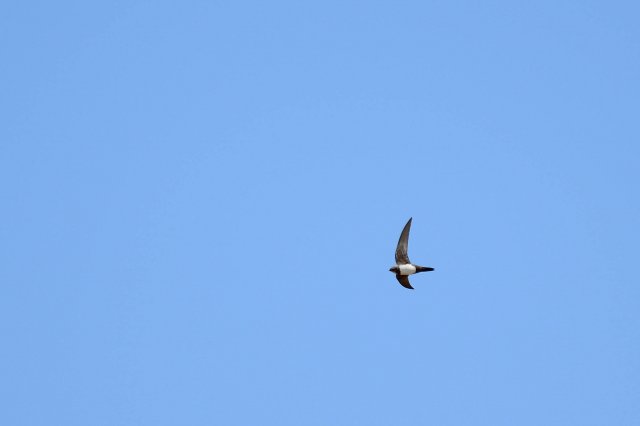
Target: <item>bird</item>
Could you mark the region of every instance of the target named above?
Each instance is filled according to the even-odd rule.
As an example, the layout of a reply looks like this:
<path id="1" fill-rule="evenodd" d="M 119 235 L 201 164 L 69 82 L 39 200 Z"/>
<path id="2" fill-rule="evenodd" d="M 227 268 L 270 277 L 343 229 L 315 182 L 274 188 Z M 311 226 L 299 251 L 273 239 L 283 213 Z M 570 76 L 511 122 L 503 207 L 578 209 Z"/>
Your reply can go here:
<path id="1" fill-rule="evenodd" d="M 402 286 L 408 289 L 414 289 L 410 284 L 408 276 L 416 273 L 423 272 L 434 271 L 434 268 L 421 266 L 411 263 L 408 256 L 408 242 L 412 219 L 410 218 L 403 229 L 398 242 L 395 254 L 396 265 L 390 268 L 389 271 L 395 273 L 398 281 Z"/>

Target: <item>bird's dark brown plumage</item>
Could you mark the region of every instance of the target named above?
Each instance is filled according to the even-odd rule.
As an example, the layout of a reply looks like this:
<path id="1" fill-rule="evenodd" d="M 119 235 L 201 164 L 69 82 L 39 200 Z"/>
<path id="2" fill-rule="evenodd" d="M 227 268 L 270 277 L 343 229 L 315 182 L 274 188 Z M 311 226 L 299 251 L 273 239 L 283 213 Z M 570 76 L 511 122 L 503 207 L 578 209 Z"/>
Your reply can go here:
<path id="1" fill-rule="evenodd" d="M 412 218 L 410 218 L 403 229 L 398 242 L 395 254 L 395 260 L 398 265 L 411 263 L 408 256 L 408 244 L 409 236 L 412 220 Z"/>
<path id="2" fill-rule="evenodd" d="M 396 274 L 396 277 L 399 283 L 404 287 L 408 289 L 414 289 L 410 284 L 408 276 L 404 275 Z"/>

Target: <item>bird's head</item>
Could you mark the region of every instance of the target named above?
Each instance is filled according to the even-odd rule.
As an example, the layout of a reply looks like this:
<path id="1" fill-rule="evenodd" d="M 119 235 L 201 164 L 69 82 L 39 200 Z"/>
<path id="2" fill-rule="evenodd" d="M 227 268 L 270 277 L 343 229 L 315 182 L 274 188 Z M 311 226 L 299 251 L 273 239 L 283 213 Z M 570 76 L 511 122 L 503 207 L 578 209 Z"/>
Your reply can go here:
<path id="1" fill-rule="evenodd" d="M 395 265 L 389 269 L 389 271 L 397 274 L 399 271 L 399 269 L 397 265 Z"/>

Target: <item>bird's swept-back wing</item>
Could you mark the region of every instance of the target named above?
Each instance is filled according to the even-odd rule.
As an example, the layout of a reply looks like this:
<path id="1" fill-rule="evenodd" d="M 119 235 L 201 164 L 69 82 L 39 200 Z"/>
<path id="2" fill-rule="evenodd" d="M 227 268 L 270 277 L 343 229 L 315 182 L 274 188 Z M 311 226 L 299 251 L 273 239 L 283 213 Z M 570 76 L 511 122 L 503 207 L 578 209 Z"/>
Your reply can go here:
<path id="1" fill-rule="evenodd" d="M 410 283 L 409 280 L 408 276 L 404 275 L 397 274 L 396 277 L 399 283 L 404 287 L 408 289 L 413 289 L 413 288 Z"/>
<path id="2" fill-rule="evenodd" d="M 412 218 L 410 218 L 404 228 L 400 236 L 396 250 L 395 254 L 396 264 L 407 264 L 411 263 L 408 256 L 408 242 Z"/>

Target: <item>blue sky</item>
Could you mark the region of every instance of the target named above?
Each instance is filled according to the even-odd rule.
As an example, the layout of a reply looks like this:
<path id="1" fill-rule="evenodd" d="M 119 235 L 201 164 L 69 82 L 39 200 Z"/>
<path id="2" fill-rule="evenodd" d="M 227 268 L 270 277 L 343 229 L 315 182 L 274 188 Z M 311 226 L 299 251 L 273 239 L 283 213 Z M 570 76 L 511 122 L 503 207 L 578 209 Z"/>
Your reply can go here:
<path id="1" fill-rule="evenodd" d="M 639 167 L 640 35 L 636 2 L 546 1 L 532 3 L 500 1 L 290 2 L 66 2 L 8 2 L 1 6 L 0 129 L 0 282 L 2 425 L 36 425 L 636 425 L 640 423 Z M 412 277 L 414 292 L 401 288 L 388 270 L 402 225 L 413 216 L 410 258 L 437 271 Z"/>

